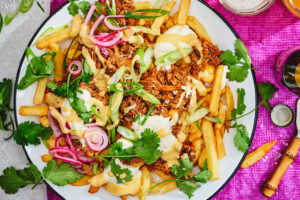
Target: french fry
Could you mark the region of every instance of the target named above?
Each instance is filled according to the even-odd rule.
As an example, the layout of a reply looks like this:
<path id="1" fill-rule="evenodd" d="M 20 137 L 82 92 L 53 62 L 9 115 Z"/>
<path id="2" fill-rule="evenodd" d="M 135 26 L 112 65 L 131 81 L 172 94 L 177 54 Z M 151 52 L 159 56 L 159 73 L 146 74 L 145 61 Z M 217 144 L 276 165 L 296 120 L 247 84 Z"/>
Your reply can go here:
<path id="1" fill-rule="evenodd" d="M 188 16 L 187 19 L 187 23 L 197 34 L 200 38 L 204 38 L 206 40 L 211 42 L 211 39 L 208 34 L 206 30 L 201 23 L 200 23 L 198 19 L 193 16 Z"/>
<path id="2" fill-rule="evenodd" d="M 174 24 L 173 25 L 173 20 L 170 16 L 169 19 L 167 21 L 166 26 L 167 28 L 171 28 Z"/>
<path id="3" fill-rule="evenodd" d="M 47 163 L 53 159 L 53 156 L 50 154 L 45 154 L 41 156 L 42 161 Z"/>
<path id="4" fill-rule="evenodd" d="M 46 93 L 45 98 L 45 102 L 46 104 L 55 108 L 60 108 L 64 100 L 64 98 L 56 96 L 54 93 Z"/>
<path id="5" fill-rule="evenodd" d="M 225 93 L 227 105 L 226 120 L 227 121 L 232 119 L 231 114 L 231 112 L 234 107 L 234 101 L 232 92 L 229 86 L 225 86 Z M 226 126 L 229 127 L 231 123 L 232 122 L 226 122 Z"/>
<path id="6" fill-rule="evenodd" d="M 160 28 L 161 26 L 165 21 L 168 17 L 170 15 L 164 15 L 164 16 L 156 18 L 155 19 L 151 27 L 152 31 L 155 31 L 153 32 L 159 35 L 160 33 Z M 167 2 L 163 7 L 162 9 L 164 10 L 168 10 L 169 11 L 175 6 L 176 2 L 177 1 L 174 0 Z"/>
<path id="7" fill-rule="evenodd" d="M 71 27 L 69 27 L 67 28 L 57 32 L 55 32 L 49 35 L 47 35 L 43 37 L 37 41 L 36 46 L 39 49 L 44 49 L 48 47 L 51 43 L 58 43 L 67 39 L 70 37 Z"/>
<path id="8" fill-rule="evenodd" d="M 52 134 L 49 138 L 49 139 L 46 140 L 49 150 L 50 149 L 55 147 L 55 143 L 56 137 L 53 135 Z"/>
<path id="9" fill-rule="evenodd" d="M 125 195 L 121 196 L 120 195 L 121 200 L 127 200 L 127 196 Z"/>
<path id="10" fill-rule="evenodd" d="M 100 188 L 101 187 L 90 186 L 89 190 L 87 191 L 91 194 L 93 194 L 98 192 Z"/>
<path id="11" fill-rule="evenodd" d="M 221 89 L 223 75 L 224 67 L 223 65 L 219 65 L 217 68 L 214 83 L 212 94 L 209 110 L 212 115 L 214 116 L 218 114 L 219 103 L 220 99 Z"/>
<path id="12" fill-rule="evenodd" d="M 226 107 L 222 104 L 224 103 L 220 102 L 219 107 L 218 118 L 220 119 L 221 123 L 216 123 L 215 125 L 215 129 L 219 129 L 220 130 L 224 124 L 226 116 Z"/>
<path id="13" fill-rule="evenodd" d="M 225 150 L 225 149 L 224 145 L 223 140 L 220 129 L 216 129 L 215 132 L 216 141 L 216 145 L 218 157 L 220 159 L 224 157 L 226 155 Z"/>
<path id="14" fill-rule="evenodd" d="M 204 143 L 204 142 L 202 138 L 199 138 L 195 139 L 193 142 L 192 140 L 192 144 L 195 150 L 195 158 L 193 159 L 193 163 L 197 163 L 199 159 L 202 147 Z"/>
<path id="15" fill-rule="evenodd" d="M 168 192 L 177 188 L 176 181 L 170 181 L 172 182 L 167 182 L 162 184 L 158 186 L 159 190 L 160 193 L 163 194 Z"/>
<path id="16" fill-rule="evenodd" d="M 49 48 L 50 46 L 51 51 L 56 52 L 56 54 L 54 58 L 53 59 L 55 65 L 55 69 L 54 71 L 55 75 L 60 75 L 64 74 L 63 61 L 64 60 L 62 50 L 60 46 L 58 44 L 54 43 L 50 43 L 50 44 Z M 61 81 L 63 80 L 63 76 L 55 76 L 55 81 Z"/>
<path id="17" fill-rule="evenodd" d="M 152 7 L 151 3 L 148 1 L 143 1 L 139 2 L 134 2 L 135 10 L 144 9 L 148 9 Z"/>
<path id="18" fill-rule="evenodd" d="M 202 123 L 203 136 L 205 144 L 207 155 L 207 162 L 208 170 L 212 172 L 213 176 L 212 174 L 211 180 L 216 180 L 220 178 L 219 162 L 217 153 L 216 148 L 216 143 L 214 134 L 213 129 L 212 123 L 209 121 L 205 119 L 204 119 Z"/>
<path id="19" fill-rule="evenodd" d="M 207 154 L 206 149 L 207 148 L 203 147 L 199 157 L 198 163 L 198 167 L 202 169 L 204 165 L 205 160 L 207 159 Z"/>
<path id="20" fill-rule="evenodd" d="M 88 181 L 91 177 L 87 175 L 84 176 L 80 179 L 75 182 L 70 184 L 70 185 L 75 186 L 82 186 L 87 185 L 90 183 Z"/>
<path id="21" fill-rule="evenodd" d="M 178 24 L 178 12 L 174 13 L 174 15 L 172 16 L 173 22 L 173 24 Z"/>
<path id="22" fill-rule="evenodd" d="M 43 103 L 44 95 L 45 95 L 46 87 L 48 81 L 48 77 L 46 77 L 38 81 L 35 93 L 33 100 L 33 102 L 35 105 L 39 105 Z"/>
<path id="23" fill-rule="evenodd" d="M 225 131 L 225 126 L 222 126 L 220 130 L 220 132 L 223 139 Z"/>
<path id="24" fill-rule="evenodd" d="M 187 19 L 190 6 L 191 0 L 181 0 L 181 1 L 178 13 L 178 24 L 181 25 L 185 25 L 187 23 Z"/>
<path id="25" fill-rule="evenodd" d="M 81 28 L 82 23 L 83 25 L 84 20 L 80 14 L 78 14 L 74 16 L 72 22 L 71 30 L 70 33 L 70 37 L 74 38 L 78 33 L 79 35 Z"/>
<path id="26" fill-rule="evenodd" d="M 252 165 L 261 159 L 270 151 L 274 144 L 275 145 L 277 141 L 278 140 L 276 140 L 266 143 L 247 155 L 241 166 L 241 168 L 246 168 Z"/>
<path id="27" fill-rule="evenodd" d="M 142 166 L 141 173 L 142 171 L 141 184 L 139 192 L 138 190 L 138 195 L 139 197 L 145 193 L 145 191 L 149 189 L 151 184 L 151 178 L 150 173 L 147 167 L 145 165 L 143 168 Z M 139 200 L 145 200 L 147 196 L 147 194 L 145 194 L 142 199 L 141 197 Z"/>
<path id="28" fill-rule="evenodd" d="M 154 194 L 160 193 L 159 192 L 159 187 L 154 187 L 150 192 Z M 150 188 L 151 187 L 152 187 L 158 183 L 154 182 L 151 182 Z"/>
<path id="29" fill-rule="evenodd" d="M 155 172 L 161 179 L 166 180 L 173 179 L 174 177 L 168 174 L 165 174 L 163 171 L 155 170 Z"/>
<path id="30" fill-rule="evenodd" d="M 42 126 L 46 127 L 50 127 L 50 123 L 47 116 L 42 116 L 39 121 L 41 121 L 39 122 L 43 125 Z"/>
<path id="31" fill-rule="evenodd" d="M 19 112 L 20 115 L 25 116 L 46 116 L 48 113 L 48 106 L 21 106 Z"/>
<path id="32" fill-rule="evenodd" d="M 215 67 L 211 65 L 207 64 L 206 64 L 204 68 L 204 71 L 200 71 L 199 76 L 199 78 L 205 82 L 209 83 L 213 83 L 211 82 L 213 81 L 215 77 L 214 70 L 215 72 Z M 207 92 L 209 92 L 208 89 L 207 87 Z"/>

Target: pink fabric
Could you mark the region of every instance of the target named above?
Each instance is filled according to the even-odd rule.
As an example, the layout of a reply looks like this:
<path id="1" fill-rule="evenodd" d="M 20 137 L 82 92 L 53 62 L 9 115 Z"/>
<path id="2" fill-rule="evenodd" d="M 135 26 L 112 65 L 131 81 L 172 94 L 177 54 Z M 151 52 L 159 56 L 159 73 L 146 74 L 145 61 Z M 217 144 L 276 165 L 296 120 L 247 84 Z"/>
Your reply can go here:
<path id="1" fill-rule="evenodd" d="M 256 76 L 258 82 L 265 81 L 270 81 L 275 84 L 279 89 L 271 102 L 272 106 L 281 103 L 289 104 L 294 110 L 297 97 L 284 88 L 280 84 L 275 78 L 275 73 L 274 68 L 276 59 L 281 52 L 286 49 L 293 46 L 300 45 L 300 20 L 292 15 L 283 5 L 281 1 L 277 0 L 270 9 L 256 16 L 248 17 L 244 17 L 233 14 L 224 9 L 218 0 L 207 0 L 207 2 L 221 14 L 232 25 L 246 45 L 250 52 L 253 62 L 254 67 L 262 69 L 255 72 Z M 271 124 L 269 112 L 262 106 L 259 110 L 256 131 L 250 150 L 251 151 L 265 143 L 276 139 L 277 143 L 266 157 L 252 166 L 246 169 L 239 169 L 235 176 L 231 180 L 213 199 L 241 199 L 245 200 L 252 199 L 266 199 L 261 192 L 262 187 L 274 170 L 280 159 L 280 155 L 294 135 L 295 131 L 295 126 L 294 124 L 287 128 L 279 128 Z M 279 185 L 278 191 L 271 199 L 277 200 L 300 199 L 300 156 L 298 155 L 296 160 L 288 170 L 282 179 Z M 52 0 L 51 7 L 52 12 L 62 4 L 65 0 Z M 49 190 L 48 195 L 48 200 L 58 200 L 60 199 Z"/>

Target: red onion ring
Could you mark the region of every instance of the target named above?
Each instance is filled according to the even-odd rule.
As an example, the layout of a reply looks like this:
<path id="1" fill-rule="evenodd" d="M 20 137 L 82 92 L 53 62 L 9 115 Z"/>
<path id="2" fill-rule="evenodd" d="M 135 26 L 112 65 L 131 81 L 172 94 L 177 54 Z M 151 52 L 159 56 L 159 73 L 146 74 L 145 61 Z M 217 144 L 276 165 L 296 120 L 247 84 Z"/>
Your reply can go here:
<path id="1" fill-rule="evenodd" d="M 86 130 L 84 134 L 84 138 L 89 148 L 95 151 L 101 151 L 107 147 L 108 143 L 108 138 L 106 132 L 99 127 L 90 127 L 90 128 Z M 87 135 L 91 132 L 96 132 L 93 134 Z"/>
<path id="2" fill-rule="evenodd" d="M 117 27 L 113 25 L 108 22 L 108 19 L 113 18 L 123 18 L 126 16 L 122 15 L 112 15 L 105 17 L 104 21 L 104 25 L 110 30 L 117 31 L 121 31 L 125 29 L 127 29 L 130 27 Z"/>
<path id="3" fill-rule="evenodd" d="M 97 28 L 101 22 L 105 17 L 104 15 L 100 15 L 96 21 L 95 22 L 91 29 L 90 34 L 89 32 L 89 36 L 94 37 L 94 34 Z"/>
<path id="4" fill-rule="evenodd" d="M 94 4 L 92 4 L 89 10 L 85 20 L 84 23 L 86 25 L 88 25 L 94 12 L 96 8 L 96 5 Z"/>
<path id="5" fill-rule="evenodd" d="M 59 136 L 58 138 L 56 138 L 55 142 L 55 146 L 56 148 L 60 147 L 59 144 L 60 140 L 65 139 L 64 135 Z"/>
<path id="6" fill-rule="evenodd" d="M 89 169 L 85 171 L 79 170 L 81 169 L 76 169 L 78 173 L 83 174 L 87 174 L 92 171 L 94 164 L 94 162 L 92 162 Z"/>
<path id="7" fill-rule="evenodd" d="M 107 56 L 109 55 L 109 53 L 106 48 L 102 47 L 100 47 L 101 50 L 104 55 Z"/>
<path id="8" fill-rule="evenodd" d="M 81 166 L 81 168 L 83 167 L 83 163 L 79 161 L 78 161 L 76 153 L 74 152 L 70 149 L 66 147 L 58 147 L 50 149 L 49 148 L 49 152 L 54 158 L 59 159 L 65 162 L 72 163 L 70 164 Z M 70 156 L 69 158 L 65 156 L 59 155 L 60 154 L 68 155 Z"/>
<path id="9" fill-rule="evenodd" d="M 95 38 L 93 38 L 93 42 L 99 46 L 102 47 L 111 47 L 116 45 L 121 40 L 121 36 L 120 34 L 116 34 L 116 36 L 109 41 L 101 41 Z"/>
<path id="10" fill-rule="evenodd" d="M 72 143 L 71 139 L 70 134 L 66 134 L 66 141 L 69 146 L 71 150 L 75 151 L 75 148 Z"/>
<path id="11" fill-rule="evenodd" d="M 62 132 L 58 123 L 56 119 L 51 115 L 50 110 L 48 110 L 48 118 L 50 125 L 51 128 L 56 138 L 60 137 L 62 134 Z"/>
<path id="12" fill-rule="evenodd" d="M 68 67 L 69 71 L 72 75 L 77 75 L 81 74 L 81 73 L 83 69 L 82 62 L 78 60 L 75 60 L 71 62 Z M 75 66 L 76 64 L 77 68 L 75 71 L 72 69 L 74 64 Z"/>

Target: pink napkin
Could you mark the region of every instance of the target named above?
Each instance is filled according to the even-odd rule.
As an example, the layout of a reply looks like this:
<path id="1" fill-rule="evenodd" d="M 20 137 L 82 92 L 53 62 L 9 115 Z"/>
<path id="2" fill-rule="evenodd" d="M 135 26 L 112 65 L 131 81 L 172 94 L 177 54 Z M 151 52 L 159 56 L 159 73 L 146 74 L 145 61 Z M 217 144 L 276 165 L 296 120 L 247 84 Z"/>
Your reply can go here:
<path id="1" fill-rule="evenodd" d="M 280 103 L 289 104 L 294 110 L 297 97 L 281 86 L 275 77 L 274 67 L 277 58 L 282 51 L 293 46 L 300 45 L 300 20 L 292 15 L 283 5 L 280 0 L 277 0 L 271 8 L 261 14 L 250 17 L 246 17 L 235 15 L 224 9 L 218 0 L 207 0 L 206 2 L 219 12 L 233 27 L 237 32 L 248 48 L 252 58 L 254 67 L 262 69 L 255 72 L 257 80 L 256 82 L 269 81 L 275 84 L 279 89 L 271 102 L 272 106 Z M 246 169 L 239 169 L 235 176 L 231 180 L 213 199 L 244 199 L 242 200 L 266 199 L 261 192 L 261 188 L 268 179 L 280 160 L 281 152 L 285 149 L 295 132 L 295 125 L 285 128 L 278 128 L 271 123 L 269 114 L 266 108 L 259 108 L 257 125 L 255 135 L 250 150 L 251 151 L 265 143 L 276 139 L 277 143 L 266 157 L 254 165 Z M 282 179 L 279 185 L 278 191 L 271 199 L 277 200 L 300 199 L 300 156 L 298 155 L 295 162 L 292 164 Z M 51 0 L 51 12 L 58 8 L 66 0 Z M 48 200 L 61 200 L 49 188 L 48 190 Z"/>

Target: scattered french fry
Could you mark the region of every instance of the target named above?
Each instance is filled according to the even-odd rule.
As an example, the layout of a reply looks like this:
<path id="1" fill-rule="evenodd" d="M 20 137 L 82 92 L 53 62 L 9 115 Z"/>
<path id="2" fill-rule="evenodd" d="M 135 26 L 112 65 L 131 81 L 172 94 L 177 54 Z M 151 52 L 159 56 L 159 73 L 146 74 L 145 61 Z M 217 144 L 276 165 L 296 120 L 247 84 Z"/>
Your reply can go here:
<path id="1" fill-rule="evenodd" d="M 20 115 L 25 116 L 46 116 L 48 113 L 48 106 L 21 106 L 19 112 Z"/>
<path id="2" fill-rule="evenodd" d="M 200 155 L 198 162 L 198 166 L 202 169 L 204 165 L 205 160 L 207 159 L 207 154 L 206 149 L 207 148 L 203 147 L 201 152 Z"/>
<path id="3" fill-rule="evenodd" d="M 64 60 L 62 50 L 60 46 L 58 44 L 54 43 L 50 43 L 50 47 L 51 51 L 55 52 L 56 54 L 53 60 L 55 64 L 55 69 L 54 71 L 55 75 L 59 75 L 57 76 L 55 76 L 55 81 L 59 81 L 63 80 L 63 76 L 62 76 L 64 73 L 63 60 Z"/>
<path id="4" fill-rule="evenodd" d="M 178 12 L 177 12 L 172 16 L 173 22 L 173 24 L 178 24 Z"/>
<path id="5" fill-rule="evenodd" d="M 88 181 L 91 177 L 87 175 L 84 176 L 80 179 L 75 182 L 70 184 L 70 185 L 75 186 L 82 186 L 87 185 L 90 183 Z"/>
<path id="6" fill-rule="evenodd" d="M 212 83 L 213 79 L 214 81 L 215 73 L 215 67 L 211 65 L 207 64 L 206 64 L 203 71 L 200 71 L 199 75 L 200 79 L 208 83 Z M 207 89 L 207 92 L 209 92 L 209 88 L 205 88 Z"/>
<path id="7" fill-rule="evenodd" d="M 206 40 L 211 42 L 211 39 L 208 34 L 206 30 L 201 23 L 200 23 L 198 19 L 193 16 L 188 16 L 187 19 L 187 23 L 197 34 L 200 38 L 204 38 Z"/>
<path id="8" fill-rule="evenodd" d="M 246 168 L 252 165 L 261 159 L 270 151 L 274 144 L 275 145 L 277 141 L 278 140 L 276 140 L 266 143 L 258 148 L 254 151 L 248 154 L 245 159 L 241 166 L 241 168 Z"/>
<path id="9" fill-rule="evenodd" d="M 223 140 L 220 129 L 216 129 L 215 132 L 216 141 L 216 145 L 218 157 L 219 159 L 223 158 L 226 154 L 224 145 Z"/>
<path id="10" fill-rule="evenodd" d="M 221 91 L 222 80 L 223 76 L 224 67 L 223 65 L 219 65 L 217 68 L 214 83 L 212 94 L 209 110 L 212 115 L 215 116 L 218 114 L 219 103 Z"/>
<path id="11" fill-rule="evenodd" d="M 226 120 L 227 121 L 231 120 L 232 119 L 231 114 L 231 112 L 234 107 L 234 101 L 232 92 L 229 86 L 225 86 L 225 92 L 227 105 Z M 232 122 L 226 122 L 226 126 L 229 127 L 231 123 Z"/>
<path id="12" fill-rule="evenodd" d="M 149 192 L 155 194 L 159 193 L 159 187 L 155 187 Z M 152 187 L 158 183 L 154 182 L 151 182 L 150 188 L 151 187 Z"/>
<path id="13" fill-rule="evenodd" d="M 145 166 L 146 167 L 142 167 L 141 172 L 142 172 L 141 183 L 140 190 L 138 191 L 138 195 L 139 197 L 145 193 L 145 191 L 149 189 L 151 184 L 151 178 L 150 173 L 147 167 Z M 141 197 L 140 200 L 145 200 L 147 196 L 147 194 L 145 194 L 142 199 Z"/>
<path id="14" fill-rule="evenodd" d="M 39 122 L 43 125 L 42 126 L 46 127 L 50 127 L 50 123 L 47 116 L 42 116 L 39 121 L 41 121 Z"/>
<path id="15" fill-rule="evenodd" d="M 70 33 L 70 37 L 74 38 L 78 33 L 79 35 L 81 28 L 82 23 L 83 25 L 84 20 L 80 14 L 78 14 L 74 16 L 73 19 Z"/>
<path id="16" fill-rule="evenodd" d="M 160 193 L 163 194 L 168 192 L 177 188 L 176 181 L 170 181 L 172 182 L 167 182 L 162 184 L 158 186 L 159 190 Z"/>
<path id="17" fill-rule="evenodd" d="M 181 25 L 185 25 L 187 23 L 187 19 L 190 6 L 191 0 L 181 0 L 181 1 L 178 13 L 178 24 Z"/>
<path id="18" fill-rule="evenodd" d="M 44 95 L 45 95 L 46 87 L 48 81 L 48 77 L 46 77 L 38 81 L 35 93 L 33 100 L 33 102 L 35 105 L 39 105 L 43 103 Z"/>
<path id="19" fill-rule="evenodd" d="M 152 7 L 150 2 L 148 1 L 143 1 L 139 2 L 134 2 L 135 10 L 144 9 L 150 9 Z"/>
<path id="20" fill-rule="evenodd" d="M 193 159 L 193 163 L 197 163 L 199 159 L 202 147 L 204 143 L 204 142 L 202 138 L 199 138 L 195 139 L 193 142 L 192 140 L 192 144 L 195 150 L 195 158 Z"/>
<path id="21" fill-rule="evenodd" d="M 36 46 L 39 49 L 44 49 L 48 47 L 52 43 L 58 43 L 69 38 L 70 37 L 71 27 L 69 27 L 67 28 L 57 32 L 55 32 L 49 35 L 47 35 L 43 37 L 37 41 Z"/>
<path id="22" fill-rule="evenodd" d="M 64 100 L 64 98 L 56 96 L 54 93 L 46 93 L 45 98 L 45 103 L 46 103 L 50 106 L 54 107 L 55 108 L 60 108 Z"/>
<path id="23" fill-rule="evenodd" d="M 221 121 L 221 123 L 216 123 L 215 125 L 215 129 L 221 129 L 224 124 L 226 116 L 226 106 L 224 106 L 222 102 L 220 102 L 219 107 L 218 117 Z"/>
<path id="24" fill-rule="evenodd" d="M 89 190 L 87 191 L 91 194 L 93 194 L 98 192 L 100 188 L 101 187 L 90 186 Z"/>
<path id="25" fill-rule="evenodd" d="M 205 144 L 207 155 L 207 162 L 208 170 L 212 172 L 213 176 L 212 174 L 211 180 L 216 180 L 220 178 L 220 174 L 218 157 L 216 149 L 216 143 L 214 134 L 212 124 L 211 122 L 205 119 L 204 119 L 202 123 L 203 136 Z"/>
<path id="26" fill-rule="evenodd" d="M 121 200 L 127 200 L 127 196 L 125 195 L 121 196 L 120 195 Z"/>
<path id="27" fill-rule="evenodd" d="M 53 159 L 53 156 L 50 154 L 45 154 L 41 156 L 42 161 L 47 163 Z"/>
<path id="28" fill-rule="evenodd" d="M 174 177 L 168 174 L 165 174 L 163 171 L 155 170 L 155 172 L 161 179 L 166 180 L 173 179 Z"/>

